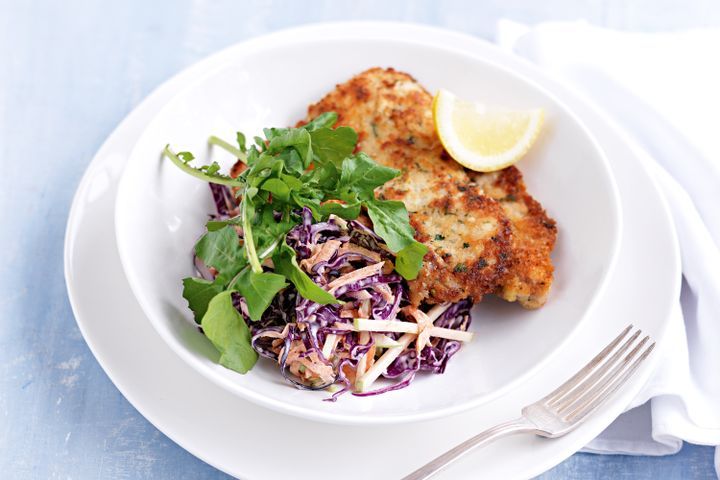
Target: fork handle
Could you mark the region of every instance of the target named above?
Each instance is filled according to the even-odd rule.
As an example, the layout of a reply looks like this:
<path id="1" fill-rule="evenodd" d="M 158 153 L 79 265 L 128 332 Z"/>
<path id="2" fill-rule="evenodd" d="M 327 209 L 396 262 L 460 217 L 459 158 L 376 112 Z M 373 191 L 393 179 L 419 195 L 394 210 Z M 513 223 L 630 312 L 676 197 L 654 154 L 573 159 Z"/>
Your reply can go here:
<path id="1" fill-rule="evenodd" d="M 487 444 L 498 438 L 514 433 L 535 432 L 538 428 L 523 416 L 519 418 L 502 423 L 480 433 L 458 445 L 402 479 L 403 480 L 423 480 L 430 477 L 440 470 L 474 449 Z"/>

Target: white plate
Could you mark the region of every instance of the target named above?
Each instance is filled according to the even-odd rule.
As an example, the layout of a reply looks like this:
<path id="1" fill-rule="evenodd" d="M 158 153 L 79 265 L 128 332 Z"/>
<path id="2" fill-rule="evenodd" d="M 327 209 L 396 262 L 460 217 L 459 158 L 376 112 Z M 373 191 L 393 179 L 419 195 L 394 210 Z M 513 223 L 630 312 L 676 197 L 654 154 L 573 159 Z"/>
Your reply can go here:
<path id="1" fill-rule="evenodd" d="M 518 415 L 520 408 L 550 391 L 632 320 L 662 344 L 672 303 L 679 293 L 680 279 L 679 256 L 673 228 L 662 197 L 619 131 L 585 103 L 550 79 L 540 76 L 537 81 L 573 107 L 597 137 L 610 157 L 621 192 L 625 233 L 618 260 L 618 268 L 590 318 L 544 367 L 526 382 L 477 409 L 445 419 L 401 426 L 345 427 L 321 424 L 277 414 L 237 398 L 191 369 L 170 350 L 143 315 L 126 282 L 115 247 L 112 215 L 117 184 L 129 152 L 148 122 L 169 98 L 203 72 L 231 58 L 248 45 L 242 44 L 226 50 L 181 73 L 158 89 L 124 120 L 99 151 L 81 182 L 69 217 L 65 248 L 65 270 L 69 296 L 79 327 L 100 364 L 128 400 L 159 429 L 194 455 L 230 474 L 244 478 L 366 478 L 368 471 L 381 478 L 397 478 L 484 428 Z M 608 404 L 576 431 L 562 438 L 549 441 L 529 436 L 516 436 L 501 440 L 457 463 L 438 478 L 527 478 L 545 471 L 578 450 L 607 426 L 640 390 L 658 359 L 654 354 Z M 413 38 L 475 52 L 524 72 L 538 72 L 533 66 L 473 37 L 431 28 L 399 24 L 353 24 L 318 25 L 270 35 L 269 41 L 300 36 Z M 277 459 L 269 456 L 274 447 L 293 449 Z M 321 464 L 291 460 L 317 458 L 322 451 Z M 357 465 L 361 455 L 363 468 L 349 468 Z"/>
<path id="2" fill-rule="evenodd" d="M 117 241 L 123 268 L 139 303 L 161 336 L 188 364 L 228 390 L 267 407 L 308 418 L 334 422 L 362 424 L 414 421 L 438 417 L 480 405 L 530 375 L 566 340 L 585 317 L 609 273 L 619 244 L 620 226 L 619 200 L 607 161 L 588 131 L 563 104 L 528 78 L 485 60 L 480 56 L 409 39 L 388 40 L 356 38 L 326 39 L 310 36 L 244 48 L 219 67 L 211 70 L 167 103 L 143 133 L 132 152 L 119 187 L 116 210 Z M 350 76 L 375 65 L 390 66 L 409 72 L 432 92 L 442 86 L 466 98 L 518 108 L 541 107 L 546 111 L 546 125 L 540 140 L 520 163 L 530 190 L 558 222 L 560 236 L 554 256 L 556 279 L 549 302 L 541 309 L 532 312 L 503 302 L 484 302 L 473 311 L 475 339 L 454 357 L 444 375 L 419 375 L 412 387 L 377 397 L 344 396 L 334 403 L 321 401 L 329 393 L 297 390 L 283 381 L 275 363 L 262 359 L 250 374 L 241 375 L 217 364 L 217 352 L 193 322 L 182 293 L 181 278 L 195 275 L 190 252 L 204 228 L 208 213 L 214 210 L 207 184 L 185 174 L 159 154 L 168 142 L 178 150 L 190 150 L 203 157 L 208 153 L 207 138 L 213 133 L 230 139 L 237 128 L 250 137 L 261 132 L 262 127 L 291 125 L 304 116 L 307 106 Z M 286 72 L 303 70 L 303 82 Z M 304 55 L 311 51 L 322 51 L 324 55 Z M 222 151 L 220 159 L 231 160 Z"/>

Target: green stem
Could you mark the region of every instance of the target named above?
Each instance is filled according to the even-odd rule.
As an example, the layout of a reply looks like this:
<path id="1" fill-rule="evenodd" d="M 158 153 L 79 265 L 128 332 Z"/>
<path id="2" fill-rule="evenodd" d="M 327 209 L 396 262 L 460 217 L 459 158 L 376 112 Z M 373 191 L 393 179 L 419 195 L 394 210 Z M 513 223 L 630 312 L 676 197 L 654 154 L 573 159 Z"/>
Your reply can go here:
<path id="1" fill-rule="evenodd" d="M 171 149 L 168 144 L 163 151 L 164 155 L 168 157 L 175 165 L 185 172 L 199 179 L 212 183 L 235 187 L 245 185 L 240 179 L 234 179 L 230 177 L 215 175 L 209 175 L 189 165 L 178 157 Z"/>
<path id="2" fill-rule="evenodd" d="M 238 271 L 238 272 L 230 281 L 227 285 L 227 290 L 232 290 L 237 291 L 236 283 L 243 272 L 247 271 L 245 270 L 250 266 L 246 266 L 242 268 Z"/>
<path id="3" fill-rule="evenodd" d="M 258 255 L 259 261 L 262 262 L 274 252 L 280 242 L 284 239 L 285 233 L 276 239 L 265 251 Z M 241 269 L 232 279 L 228 284 L 228 289 L 234 290 L 236 289 L 235 284 L 240 276 L 249 266 L 246 266 Z"/>
<path id="4" fill-rule="evenodd" d="M 262 267 L 256 252 L 255 246 L 249 219 L 247 213 L 247 205 L 249 200 L 246 193 L 243 195 L 242 206 L 242 221 L 244 244 L 246 249 L 248 260 L 254 273 L 262 273 Z"/>
<path id="5" fill-rule="evenodd" d="M 262 260 L 261 261 L 270 256 L 275 250 L 278 246 L 280 242 L 284 239 L 285 235 L 286 234 L 284 234 L 280 236 L 276 238 L 276 239 L 270 246 L 265 249 L 265 251 L 260 253 L 258 257 Z"/>
<path id="6" fill-rule="evenodd" d="M 243 163 L 247 163 L 247 158 L 246 154 L 236 147 L 232 145 L 220 138 L 216 136 L 211 136 L 207 139 L 209 144 L 219 146 L 233 155 L 239 160 L 243 162 Z"/>

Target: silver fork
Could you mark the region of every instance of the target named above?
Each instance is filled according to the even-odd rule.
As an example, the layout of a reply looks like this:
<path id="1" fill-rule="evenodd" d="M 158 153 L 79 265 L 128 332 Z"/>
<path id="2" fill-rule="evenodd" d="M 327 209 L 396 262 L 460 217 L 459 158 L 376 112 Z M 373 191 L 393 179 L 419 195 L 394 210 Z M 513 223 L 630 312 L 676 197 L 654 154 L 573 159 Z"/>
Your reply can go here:
<path id="1" fill-rule="evenodd" d="M 598 409 L 616 390 L 620 388 L 656 346 L 647 335 L 638 342 L 642 330 L 637 330 L 628 337 L 634 326 L 630 324 L 624 331 L 577 373 L 555 390 L 540 400 L 523 408 L 521 417 L 495 426 L 465 441 L 404 478 L 402 480 L 419 480 L 426 479 L 472 450 L 503 436 L 514 433 L 532 433 L 545 437 L 554 438 L 565 435 L 581 424 L 586 417 Z"/>

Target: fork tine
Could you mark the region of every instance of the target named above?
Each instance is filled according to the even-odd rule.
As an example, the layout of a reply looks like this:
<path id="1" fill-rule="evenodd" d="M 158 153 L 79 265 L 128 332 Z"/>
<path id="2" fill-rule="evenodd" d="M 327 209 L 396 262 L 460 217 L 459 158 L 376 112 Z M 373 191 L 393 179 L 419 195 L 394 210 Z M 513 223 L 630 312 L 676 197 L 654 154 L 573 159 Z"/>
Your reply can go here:
<path id="1" fill-rule="evenodd" d="M 608 381 L 603 383 L 602 388 L 594 389 L 585 396 L 583 401 L 566 417 L 566 421 L 571 422 L 578 422 L 594 411 L 612 394 L 623 385 L 630 376 L 647 357 L 653 350 L 655 346 L 655 342 L 651 343 L 638 357 L 637 354 L 649 338 L 646 336 L 626 357 L 624 361 L 613 375 L 609 375 Z"/>
<path id="2" fill-rule="evenodd" d="M 574 403 L 577 399 L 588 391 L 605 376 L 608 371 L 621 360 L 623 356 L 641 334 L 641 330 L 637 330 L 630 338 L 626 340 L 620 348 L 616 351 L 592 373 L 588 372 L 588 376 L 584 379 L 573 389 L 551 402 L 549 406 L 556 409 L 558 411 L 562 411 Z"/>
<path id="3" fill-rule="evenodd" d="M 596 356 L 591 360 L 579 371 L 564 383 L 541 400 L 544 403 L 548 403 L 556 399 L 560 396 L 565 394 L 570 390 L 589 374 L 625 337 L 633 327 L 631 323 L 615 339 Z"/>
<path id="4" fill-rule="evenodd" d="M 640 343 L 623 358 L 621 358 L 632 344 L 640 332 L 639 331 L 627 342 L 623 346 L 603 368 L 602 372 L 597 372 L 574 391 L 570 397 L 555 408 L 559 415 L 564 416 L 575 409 L 591 396 L 595 394 L 610 382 L 647 341 L 650 337 L 645 337 Z"/>

